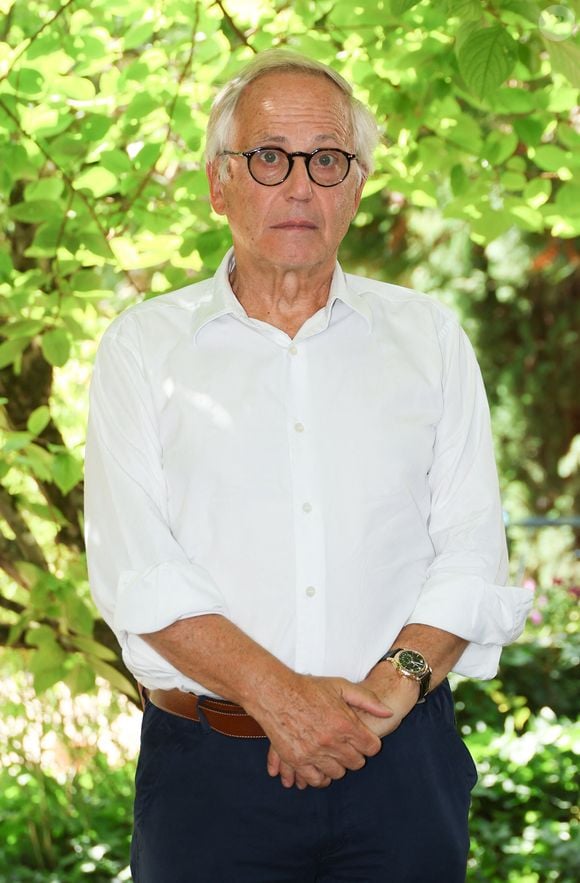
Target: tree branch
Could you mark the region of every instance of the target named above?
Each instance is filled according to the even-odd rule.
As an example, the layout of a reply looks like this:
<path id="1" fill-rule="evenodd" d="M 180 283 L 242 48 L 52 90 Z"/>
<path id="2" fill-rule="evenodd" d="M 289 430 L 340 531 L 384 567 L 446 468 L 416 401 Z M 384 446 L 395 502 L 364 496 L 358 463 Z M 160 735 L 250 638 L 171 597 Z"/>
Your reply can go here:
<path id="1" fill-rule="evenodd" d="M 77 0 L 67 0 L 56 12 L 51 19 L 45 22 L 34 34 L 30 39 L 28 43 L 26 43 L 16 55 L 5 72 L 0 78 L 0 82 L 7 78 L 10 74 L 19 60 L 44 31 L 44 30 L 52 25 L 56 19 L 60 17 L 70 6 L 77 2 Z"/>
<path id="2" fill-rule="evenodd" d="M 222 0 L 215 0 L 213 5 L 217 5 L 223 14 L 225 20 L 243 45 L 245 45 L 253 51 L 257 55 L 257 50 L 250 44 L 246 36 L 238 27 L 235 22 L 225 8 L 223 4 Z"/>
<path id="3" fill-rule="evenodd" d="M 185 63 L 178 78 L 175 92 L 169 109 L 167 129 L 164 143 L 165 145 L 169 142 L 172 132 L 173 118 L 177 101 L 179 97 L 182 84 L 192 64 L 195 52 L 195 37 L 199 23 L 199 3 L 196 3 L 196 9 L 194 23 L 192 29 L 190 43 L 190 49 Z M 125 215 L 139 198 L 153 174 L 156 166 L 156 162 L 154 162 L 143 177 L 136 191 L 131 200 L 127 202 L 123 208 Z M 128 225 L 128 219 L 122 227 L 122 232 L 126 232 Z"/>

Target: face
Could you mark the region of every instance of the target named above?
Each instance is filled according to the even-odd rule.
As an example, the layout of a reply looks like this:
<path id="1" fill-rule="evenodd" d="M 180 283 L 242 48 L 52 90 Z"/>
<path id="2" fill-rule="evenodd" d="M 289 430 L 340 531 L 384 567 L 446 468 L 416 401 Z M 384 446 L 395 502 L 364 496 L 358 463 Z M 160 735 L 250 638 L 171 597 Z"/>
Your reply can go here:
<path id="1" fill-rule="evenodd" d="M 327 266 L 331 272 L 338 248 L 358 208 L 364 181 L 360 181 L 356 161 L 352 162 L 347 178 L 335 187 L 325 188 L 310 181 L 303 158 L 296 157 L 290 176 L 281 184 L 270 187 L 259 184 L 249 174 L 246 157 L 234 157 L 229 159 L 230 179 L 224 183 L 218 179 L 219 160 L 208 166 L 211 199 L 214 210 L 227 217 L 232 233 L 237 258 L 255 265 L 272 265 L 280 269 L 309 271 Z M 318 147 L 338 148 L 352 153 L 354 146 L 347 101 L 338 87 L 324 76 L 291 72 L 273 72 L 258 78 L 247 87 L 239 101 L 229 150 L 243 151 L 262 146 L 278 146 L 288 151 L 311 151 Z"/>

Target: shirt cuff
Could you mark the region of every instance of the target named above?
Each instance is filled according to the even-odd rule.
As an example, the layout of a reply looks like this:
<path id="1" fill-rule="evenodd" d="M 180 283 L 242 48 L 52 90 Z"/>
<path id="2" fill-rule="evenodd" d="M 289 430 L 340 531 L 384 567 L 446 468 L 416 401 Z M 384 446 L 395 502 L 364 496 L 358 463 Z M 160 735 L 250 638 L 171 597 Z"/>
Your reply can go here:
<path id="1" fill-rule="evenodd" d="M 187 562 L 170 561 L 157 564 L 144 572 L 124 571 L 120 576 L 112 629 L 120 636 L 127 634 L 146 634 L 163 629 L 178 620 L 206 614 L 219 614 L 227 616 L 227 609 L 218 588 L 209 575 L 199 566 Z"/>
<path id="2" fill-rule="evenodd" d="M 439 574 L 426 582 L 408 623 L 424 624 L 447 631 L 469 642 L 468 646 L 453 669 L 457 674 L 484 679 L 492 678 L 496 674 L 502 647 L 514 641 L 523 631 L 528 613 L 533 603 L 533 593 L 527 588 L 492 584 L 477 576 L 461 574 Z"/>

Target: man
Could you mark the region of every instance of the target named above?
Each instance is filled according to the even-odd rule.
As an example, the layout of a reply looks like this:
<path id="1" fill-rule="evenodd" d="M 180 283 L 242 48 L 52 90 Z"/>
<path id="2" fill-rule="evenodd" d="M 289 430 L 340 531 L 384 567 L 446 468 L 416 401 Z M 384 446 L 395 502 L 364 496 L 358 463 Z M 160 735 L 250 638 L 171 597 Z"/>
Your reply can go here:
<path id="1" fill-rule="evenodd" d="M 530 601 L 526 590 L 502 586 L 506 573 L 505 545 L 485 397 L 473 352 L 451 313 L 421 294 L 342 273 L 336 252 L 357 210 L 377 139 L 376 124 L 343 79 L 327 67 L 292 53 L 274 51 L 260 56 L 217 96 L 208 128 L 207 167 L 213 209 L 227 218 L 234 242 L 214 278 L 139 305 L 118 318 L 101 342 L 93 381 L 87 453 L 87 540 L 92 588 L 102 613 L 119 637 L 126 663 L 144 688 L 145 709 L 137 779 L 132 864 L 135 883 L 335 883 L 464 880 L 468 845 L 467 817 L 475 767 L 455 729 L 447 672 L 489 678 L 495 674 L 501 646 L 520 634 Z"/>

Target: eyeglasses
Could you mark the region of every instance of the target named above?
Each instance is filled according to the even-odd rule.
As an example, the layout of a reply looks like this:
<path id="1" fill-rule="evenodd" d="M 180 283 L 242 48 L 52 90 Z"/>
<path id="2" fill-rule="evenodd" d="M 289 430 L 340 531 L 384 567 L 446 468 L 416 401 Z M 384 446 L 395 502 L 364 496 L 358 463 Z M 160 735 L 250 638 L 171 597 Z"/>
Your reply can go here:
<path id="1" fill-rule="evenodd" d="M 250 175 L 256 182 L 265 186 L 275 186 L 284 182 L 291 173 L 295 157 L 303 157 L 309 178 L 318 185 L 324 187 L 332 187 L 341 183 L 348 176 L 352 159 L 357 159 L 356 155 L 337 149 L 318 148 L 309 153 L 298 151 L 290 153 L 278 147 L 260 147 L 247 151 L 223 151 L 221 155 L 242 156 L 246 158 Z"/>

